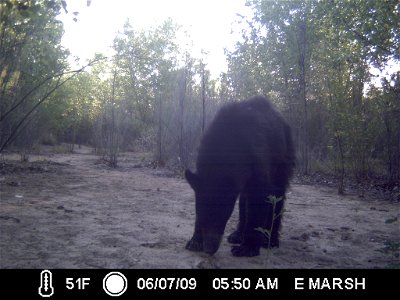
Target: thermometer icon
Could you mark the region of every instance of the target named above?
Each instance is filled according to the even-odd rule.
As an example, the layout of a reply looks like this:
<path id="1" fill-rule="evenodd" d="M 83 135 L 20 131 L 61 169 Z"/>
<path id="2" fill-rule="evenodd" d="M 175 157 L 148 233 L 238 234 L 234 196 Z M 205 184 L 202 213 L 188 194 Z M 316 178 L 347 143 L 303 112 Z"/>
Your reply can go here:
<path id="1" fill-rule="evenodd" d="M 53 295 L 54 291 L 54 289 L 52 285 L 52 273 L 48 270 L 43 270 L 40 275 L 40 286 L 38 290 L 39 290 L 39 295 L 43 297 L 50 297 Z"/>

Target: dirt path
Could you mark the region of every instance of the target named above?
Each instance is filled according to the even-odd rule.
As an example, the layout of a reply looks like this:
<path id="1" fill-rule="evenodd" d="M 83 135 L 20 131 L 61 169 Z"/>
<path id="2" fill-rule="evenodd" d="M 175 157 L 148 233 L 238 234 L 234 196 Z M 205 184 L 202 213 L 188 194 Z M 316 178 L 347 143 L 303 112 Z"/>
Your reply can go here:
<path id="1" fill-rule="evenodd" d="M 192 190 L 184 180 L 174 177 L 166 170 L 152 169 L 145 166 L 143 154 L 126 153 L 121 157 L 119 169 L 111 169 L 100 163 L 87 147 L 72 155 L 60 154 L 31 157 L 31 161 L 40 161 L 10 172 L 4 166 L 17 157 L 9 156 L 3 163 L 3 172 L 0 176 L 0 268 L 234 268 L 380 268 L 400 266 L 399 255 L 400 230 L 399 225 L 399 203 L 360 199 L 355 196 L 338 196 L 333 189 L 295 184 L 291 187 L 286 205 L 281 238 L 281 248 L 268 251 L 263 249 L 259 257 L 247 258 L 236 258 L 231 256 L 230 247 L 225 238 L 218 252 L 212 258 L 185 250 L 184 245 L 191 236 L 194 222 L 194 199 Z M 226 235 L 233 230 L 237 217 L 237 211 L 227 226 Z"/>

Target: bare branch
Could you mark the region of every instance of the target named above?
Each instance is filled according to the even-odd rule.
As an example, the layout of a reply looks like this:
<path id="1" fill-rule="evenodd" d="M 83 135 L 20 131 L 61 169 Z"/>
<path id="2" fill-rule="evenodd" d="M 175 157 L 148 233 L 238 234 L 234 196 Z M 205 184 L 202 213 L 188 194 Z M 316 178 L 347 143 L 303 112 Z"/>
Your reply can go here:
<path id="1" fill-rule="evenodd" d="M 91 61 L 86 65 L 80 68 L 80 69 L 64 72 L 59 73 L 49 76 L 46 78 L 44 80 L 34 87 L 20 99 L 21 100 L 17 103 L 1 116 L 0 117 L 0 122 L 2 122 L 5 118 L 25 101 L 31 94 L 37 90 L 47 82 L 53 79 L 57 78 L 61 78 L 61 77 L 72 73 L 77 74 L 81 72 L 86 68 L 92 65 L 105 58 L 101 57 L 103 58 L 98 58 Z"/>
<path id="2" fill-rule="evenodd" d="M 5 148 L 16 136 L 19 129 L 32 113 L 55 91 L 61 86 L 83 71 L 88 67 L 105 58 L 98 58 L 92 61 L 91 61 L 86 65 L 76 70 L 65 72 L 60 73 L 49 77 L 45 79 L 46 80 L 39 85 L 41 86 L 47 81 L 58 77 L 56 85 L 50 91 L 45 94 L 41 100 L 37 103 L 24 115 L 10 134 L 4 143 L 0 146 L 0 152 L 2 152 Z M 64 80 L 61 82 L 61 77 L 68 74 L 73 74 Z M 28 94 L 24 96 L 25 100 L 33 91 L 31 90 Z M 21 100 L 17 106 L 23 102 Z M 34 89 L 36 90 L 38 87 L 37 85 Z M 11 109 L 13 110 L 16 108 L 15 106 Z M 6 114 L 10 114 L 9 110 Z M 4 117 L 0 120 L 0 121 L 4 120 Z"/>

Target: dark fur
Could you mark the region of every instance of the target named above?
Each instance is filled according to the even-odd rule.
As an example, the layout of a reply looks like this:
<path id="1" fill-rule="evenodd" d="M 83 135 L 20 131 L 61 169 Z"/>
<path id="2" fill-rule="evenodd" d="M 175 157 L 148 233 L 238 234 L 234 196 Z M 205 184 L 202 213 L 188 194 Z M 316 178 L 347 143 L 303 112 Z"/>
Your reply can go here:
<path id="1" fill-rule="evenodd" d="M 232 255 L 237 256 L 252 256 L 259 255 L 259 249 L 265 241 L 264 235 L 255 229 L 260 228 L 270 229 L 273 215 L 272 206 L 267 201 L 270 195 L 284 198 L 294 164 L 295 156 L 290 128 L 281 115 L 265 97 L 257 96 L 245 101 L 232 103 L 223 107 L 219 112 L 210 126 L 200 145 L 197 163 L 197 174 L 186 170 L 185 175 L 187 180 L 195 192 L 196 200 L 196 220 L 194 234 L 191 240 L 187 243 L 186 248 L 192 251 L 203 251 L 212 255 L 217 251 L 228 220 L 232 213 L 236 199 L 240 196 L 239 207 L 239 223 L 236 231 L 228 237 L 228 242 L 241 244 L 232 248 Z M 275 220 L 269 246 L 279 246 L 279 240 L 278 233 L 281 220 L 280 216 Z M 276 205 L 275 216 L 281 215 L 283 200 Z"/>

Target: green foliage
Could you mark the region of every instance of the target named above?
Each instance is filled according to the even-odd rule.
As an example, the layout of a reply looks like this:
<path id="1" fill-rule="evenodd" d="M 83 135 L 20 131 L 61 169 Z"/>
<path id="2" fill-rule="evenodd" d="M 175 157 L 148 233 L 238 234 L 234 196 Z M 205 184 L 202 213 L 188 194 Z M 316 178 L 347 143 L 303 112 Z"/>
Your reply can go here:
<path id="1" fill-rule="evenodd" d="M 343 191 L 343 177 L 350 174 L 360 180 L 374 175 L 373 160 L 381 159 L 383 165 L 387 165 L 386 175 L 389 180 L 399 180 L 399 145 L 398 138 L 400 134 L 398 73 L 393 75 L 390 81 L 383 82 L 383 89 L 372 89 L 366 93 L 371 86 L 373 78 L 370 73 L 371 66 L 376 66 L 383 70 L 388 62 L 400 62 L 400 6 L 398 1 L 276 1 L 250 0 L 246 3 L 253 8 L 254 15 L 235 50 L 227 54 L 229 70 L 223 77 L 223 90 L 231 97 L 243 98 L 256 93 L 268 94 L 275 100 L 294 130 L 294 138 L 297 145 L 300 171 L 307 174 L 310 165 L 308 159 L 334 161 L 335 171 L 339 178 L 339 191 Z"/>
<path id="2" fill-rule="evenodd" d="M 0 4 L 0 127 L 0 146 L 2 150 L 9 143 L 11 138 L 18 138 L 15 143 L 28 147 L 39 134 L 36 130 L 39 123 L 35 117 L 26 120 L 31 122 L 28 127 L 24 116 L 35 115 L 35 108 L 42 99 L 46 98 L 48 93 L 60 80 L 59 74 L 66 68 L 66 60 L 67 53 L 60 45 L 63 30 L 62 23 L 56 20 L 62 5 L 60 1 L 5 1 Z M 16 135 L 10 134 L 18 130 Z"/>
<path id="3" fill-rule="evenodd" d="M 143 132 L 154 125 L 154 115 L 159 95 L 169 88 L 172 73 L 175 66 L 177 48 L 174 42 L 174 38 L 176 27 L 169 19 L 161 26 L 149 31 L 135 31 L 127 21 L 122 31 L 114 40 L 115 55 L 102 68 L 95 71 L 101 79 L 101 85 L 97 90 L 97 96 L 100 109 L 96 118 L 95 139 L 96 148 L 108 156 L 117 157 L 120 148 L 128 149 L 133 147 L 132 142 L 139 138 Z"/>
<path id="4" fill-rule="evenodd" d="M 270 248 L 270 243 L 271 235 L 273 230 L 274 222 L 277 218 L 282 216 L 284 212 L 283 208 L 282 211 L 278 214 L 275 213 L 277 203 L 283 200 L 283 197 L 278 197 L 271 195 L 270 195 L 266 201 L 269 205 L 270 203 L 272 207 L 272 216 L 271 227 L 270 229 L 262 228 L 256 228 L 254 229 L 264 234 L 268 239 L 268 248 Z"/>
<path id="5" fill-rule="evenodd" d="M 92 66 L 85 72 L 68 73 L 67 52 L 60 44 L 64 26 L 55 17 L 62 11 L 67 12 L 67 1 L 33 0 L 28 1 L 4 0 L 0 5 L 0 150 L 11 144 L 20 148 L 29 148 L 39 141 L 66 142 L 72 145 L 84 143 L 92 144 L 99 153 L 116 159 L 120 150 L 134 149 L 136 140 L 146 140 L 146 145 L 153 150 L 158 162 L 173 161 L 183 167 L 190 165 L 204 129 L 220 105 L 228 101 L 246 98 L 255 94 L 268 94 L 292 125 L 294 139 L 297 146 L 299 171 L 306 173 L 315 166 L 331 166 L 339 179 L 339 190 L 344 191 L 344 177 L 351 175 L 361 181 L 384 170 L 389 181 L 400 180 L 400 104 L 399 97 L 400 85 L 399 72 L 384 80 L 380 88 L 372 87 L 371 65 L 383 69 L 390 63 L 400 63 L 400 5 L 396 0 L 336 1 L 278 1 L 248 0 L 247 5 L 252 7 L 254 14 L 251 20 L 242 17 L 242 38 L 231 52 L 227 51 L 228 70 L 217 80 L 211 80 L 203 60 L 192 57 L 188 49 L 179 49 L 176 40 L 179 27 L 170 20 L 148 31 L 136 30 L 128 21 L 114 39 L 112 56 Z"/>
<path id="6" fill-rule="evenodd" d="M 394 263 L 389 265 L 388 267 L 391 268 L 400 268 L 399 257 L 400 259 L 400 242 L 396 241 L 388 240 L 384 242 L 384 246 L 385 245 L 383 248 L 376 250 L 378 251 L 386 254 L 392 256 Z"/>
<path id="7" fill-rule="evenodd" d="M 398 218 L 396 217 L 392 217 L 394 218 L 390 218 L 385 221 L 386 224 L 390 224 L 398 221 Z"/>

